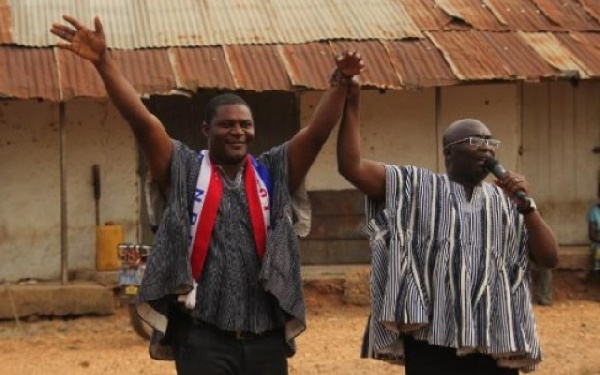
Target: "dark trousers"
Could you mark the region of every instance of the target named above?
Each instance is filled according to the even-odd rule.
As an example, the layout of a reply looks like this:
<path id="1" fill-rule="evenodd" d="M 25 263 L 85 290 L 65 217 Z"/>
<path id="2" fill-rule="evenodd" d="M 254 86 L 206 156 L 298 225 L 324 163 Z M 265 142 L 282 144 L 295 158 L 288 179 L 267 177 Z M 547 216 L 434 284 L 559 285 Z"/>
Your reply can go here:
<path id="1" fill-rule="evenodd" d="M 283 329 L 272 331 L 263 335 L 237 335 L 233 332 L 221 331 L 216 328 L 202 324 L 190 324 L 186 339 L 175 347 L 175 362 L 178 375 L 288 375 L 285 337 Z"/>
<path id="2" fill-rule="evenodd" d="M 490 356 L 482 354 L 470 354 L 463 356 L 458 356 L 455 349 L 446 347 L 431 345 L 424 341 L 416 340 L 411 337 L 406 337 L 404 341 L 405 347 L 405 375 L 466 375 L 470 374 L 477 375 L 518 375 L 518 370 L 499 367 L 494 359 Z"/>

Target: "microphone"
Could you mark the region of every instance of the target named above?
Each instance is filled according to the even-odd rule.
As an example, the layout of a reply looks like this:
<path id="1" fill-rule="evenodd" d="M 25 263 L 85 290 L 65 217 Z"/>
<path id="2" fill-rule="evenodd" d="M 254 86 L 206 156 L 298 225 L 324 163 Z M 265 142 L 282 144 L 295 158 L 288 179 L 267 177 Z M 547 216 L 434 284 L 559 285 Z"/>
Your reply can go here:
<path id="1" fill-rule="evenodd" d="M 488 171 L 493 174 L 496 178 L 501 179 L 505 178 L 508 174 L 508 172 L 496 159 L 492 158 L 488 158 L 485 162 L 485 166 Z M 515 194 L 521 201 L 526 202 L 528 198 L 523 190 L 518 190 Z"/>

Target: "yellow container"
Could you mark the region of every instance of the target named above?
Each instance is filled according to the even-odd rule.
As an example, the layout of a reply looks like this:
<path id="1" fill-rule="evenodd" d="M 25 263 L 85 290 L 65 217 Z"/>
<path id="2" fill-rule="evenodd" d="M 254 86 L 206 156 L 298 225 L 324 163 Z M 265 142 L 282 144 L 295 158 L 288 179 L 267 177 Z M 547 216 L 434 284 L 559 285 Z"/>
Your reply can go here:
<path id="1" fill-rule="evenodd" d="M 120 261 L 117 248 L 118 244 L 123 242 L 123 233 L 121 225 L 106 224 L 108 225 L 96 226 L 96 269 L 99 271 L 111 271 L 120 269 Z"/>

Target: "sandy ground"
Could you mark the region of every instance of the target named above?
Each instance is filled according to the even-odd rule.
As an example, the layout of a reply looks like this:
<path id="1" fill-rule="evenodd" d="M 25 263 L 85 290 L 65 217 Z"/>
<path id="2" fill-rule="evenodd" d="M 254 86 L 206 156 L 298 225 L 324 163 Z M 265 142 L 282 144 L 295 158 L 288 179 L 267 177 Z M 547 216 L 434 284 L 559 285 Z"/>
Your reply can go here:
<path id="1" fill-rule="evenodd" d="M 82 317 L 71 319 L 55 318 L 51 320 L 43 319 L 31 322 L 0 321 L 0 375 L 38 374 L 49 375 L 94 375 L 115 374 L 176 375 L 172 362 L 151 361 L 148 356 L 146 342 L 136 336 L 129 326 L 125 309 L 118 309 L 116 314 L 108 317 Z M 402 367 L 377 361 L 358 359 L 361 337 L 368 312 L 368 307 L 345 305 L 335 297 L 307 294 L 309 329 L 298 338 L 298 354 L 289 361 L 290 375 L 333 374 L 405 374 Z M 548 307 L 536 306 L 535 310 L 545 358 L 539 370 L 534 373 L 541 375 L 585 375 L 600 374 L 600 302 L 588 301 L 563 301 Z"/>

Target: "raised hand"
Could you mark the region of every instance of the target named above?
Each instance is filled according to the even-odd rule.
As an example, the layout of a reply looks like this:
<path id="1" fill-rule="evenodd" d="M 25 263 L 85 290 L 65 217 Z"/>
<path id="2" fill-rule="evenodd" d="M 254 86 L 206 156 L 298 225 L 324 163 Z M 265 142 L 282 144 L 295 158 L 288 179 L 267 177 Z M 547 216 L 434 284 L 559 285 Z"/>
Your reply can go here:
<path id="1" fill-rule="evenodd" d="M 98 17 L 94 17 L 94 24 L 95 30 L 92 31 L 71 16 L 66 15 L 62 18 L 72 26 L 68 26 L 56 23 L 53 24 L 50 32 L 68 43 L 59 42 L 57 46 L 61 48 L 69 50 L 77 54 L 77 55 L 94 63 L 98 62 L 104 56 L 106 49 L 106 40 L 101 22 Z"/>
<path id="2" fill-rule="evenodd" d="M 355 51 L 345 51 L 337 56 L 335 60 L 337 68 L 345 77 L 355 76 L 361 74 L 365 67 L 364 61 L 359 53 Z"/>

